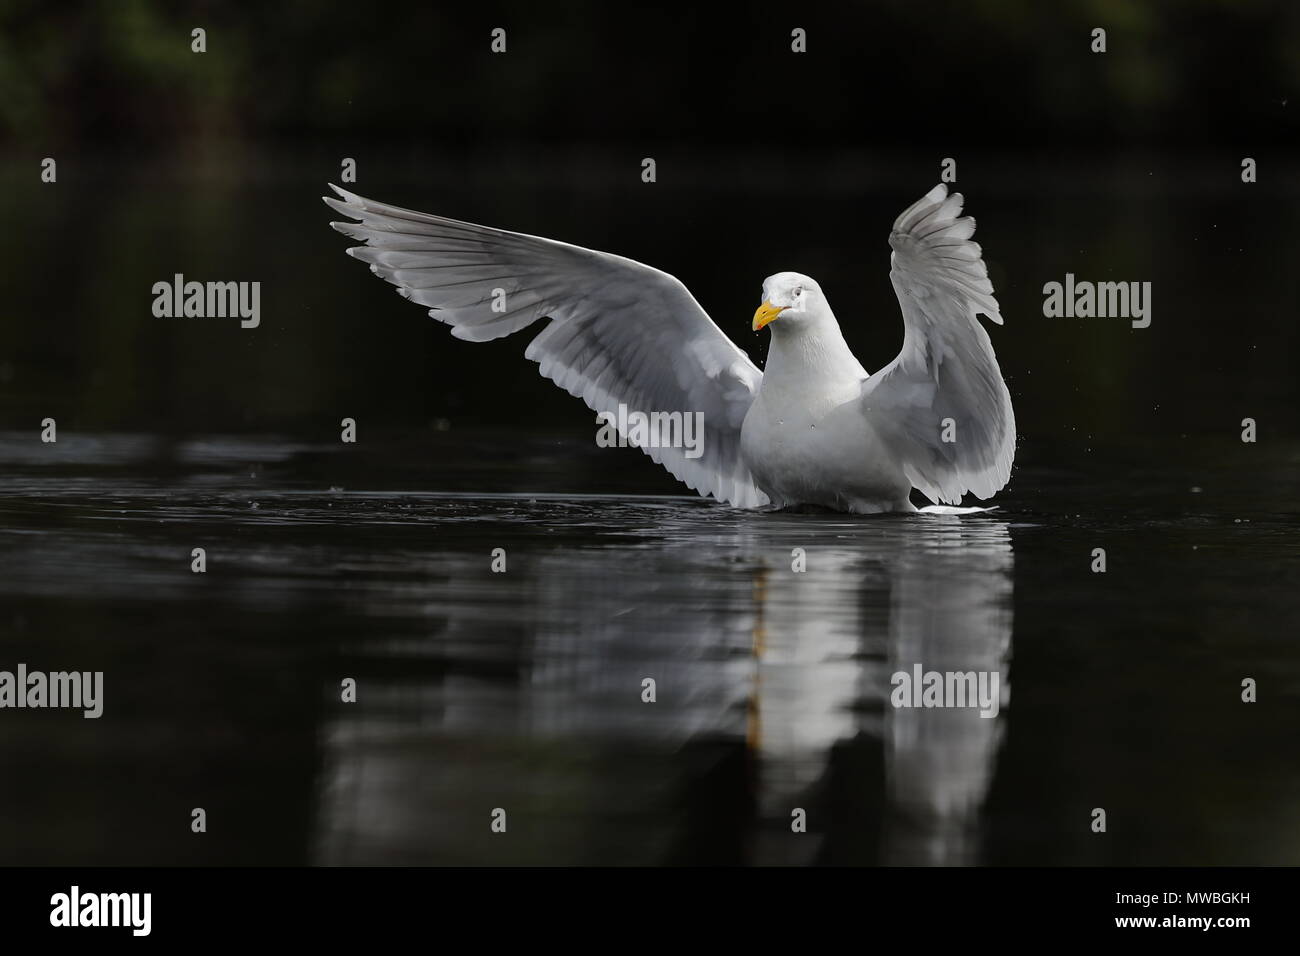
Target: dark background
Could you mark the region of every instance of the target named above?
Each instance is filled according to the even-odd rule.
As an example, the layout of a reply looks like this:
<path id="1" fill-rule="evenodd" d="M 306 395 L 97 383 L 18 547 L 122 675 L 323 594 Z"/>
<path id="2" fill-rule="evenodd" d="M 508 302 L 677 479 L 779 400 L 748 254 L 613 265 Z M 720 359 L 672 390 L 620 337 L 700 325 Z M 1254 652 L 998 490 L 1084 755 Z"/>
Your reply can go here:
<path id="1" fill-rule="evenodd" d="M 1235 433 L 1248 414 L 1270 435 L 1293 433 L 1298 169 L 1295 159 L 1300 8 L 1288 3 L 1066 3 L 649 5 L 93 4 L 64 6 L 0 3 L 0 33 L 4 328 L 0 341 L 0 416 L 10 428 L 34 427 L 46 414 L 77 430 L 138 430 L 158 434 L 279 430 L 307 438 L 334 437 L 345 414 L 373 430 L 520 424 L 586 435 L 591 416 L 520 357 L 532 331 L 483 346 L 460 342 L 349 259 L 318 198 L 346 155 L 358 161 L 357 192 L 392 203 L 588 245 L 640 259 L 681 277 L 724 330 L 760 360 L 767 341 L 747 330 L 763 277 L 781 269 L 805 271 L 821 281 L 857 354 L 872 371 L 895 355 L 902 329 L 888 275 L 887 229 L 898 212 L 938 181 L 941 159 L 952 156 L 1008 323 L 991 334 L 1016 404 L 1023 453 L 1089 456 L 1100 446 L 1158 436 Z M 262 325 L 152 317 L 152 284 L 179 271 L 189 279 L 262 281 Z M 1069 271 L 1081 279 L 1153 282 L 1153 326 L 1133 331 L 1123 319 L 1044 319 L 1041 287 Z M 38 181 L 43 156 L 58 159 L 58 184 Z M 789 52 L 791 27 L 808 30 L 808 54 Z M 1259 161 L 1259 183 L 1240 182 L 1241 157 Z M 489 52 L 492 27 L 508 29 L 508 53 Z M 1090 53 L 1092 27 L 1108 29 L 1108 53 Z M 189 52 L 192 27 L 207 29 L 207 54 Z M 657 159 L 658 183 L 640 182 L 644 156 Z"/>

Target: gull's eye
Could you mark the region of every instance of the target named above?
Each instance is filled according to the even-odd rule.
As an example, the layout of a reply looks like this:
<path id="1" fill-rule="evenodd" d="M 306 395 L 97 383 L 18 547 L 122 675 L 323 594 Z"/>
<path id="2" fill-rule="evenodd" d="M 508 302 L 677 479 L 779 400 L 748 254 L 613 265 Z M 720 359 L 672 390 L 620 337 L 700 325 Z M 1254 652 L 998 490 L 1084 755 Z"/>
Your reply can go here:
<path id="1" fill-rule="evenodd" d="M 802 295 L 804 290 L 802 286 L 796 287 L 794 291 L 794 295 L 796 298 Z"/>

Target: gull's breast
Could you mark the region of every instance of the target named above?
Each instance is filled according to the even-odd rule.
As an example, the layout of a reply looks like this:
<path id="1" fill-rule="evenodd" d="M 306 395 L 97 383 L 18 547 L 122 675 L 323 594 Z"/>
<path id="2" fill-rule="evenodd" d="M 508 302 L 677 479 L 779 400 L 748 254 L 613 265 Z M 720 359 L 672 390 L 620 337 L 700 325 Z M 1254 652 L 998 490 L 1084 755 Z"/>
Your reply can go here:
<path id="1" fill-rule="evenodd" d="M 777 506 L 808 504 L 844 510 L 891 510 L 906 499 L 911 486 L 903 475 L 901 464 L 891 458 L 859 408 L 856 393 L 838 404 L 826 403 L 819 409 L 797 401 L 773 402 L 760 393 L 742 424 L 741 454 L 757 484 Z"/>

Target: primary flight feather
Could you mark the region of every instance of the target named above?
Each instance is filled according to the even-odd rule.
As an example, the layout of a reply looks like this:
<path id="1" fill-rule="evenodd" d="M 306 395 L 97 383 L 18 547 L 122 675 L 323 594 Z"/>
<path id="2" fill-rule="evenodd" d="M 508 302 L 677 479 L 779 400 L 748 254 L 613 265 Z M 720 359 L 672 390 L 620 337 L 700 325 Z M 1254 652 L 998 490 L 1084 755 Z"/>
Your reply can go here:
<path id="1" fill-rule="evenodd" d="M 616 416 L 620 406 L 644 413 L 700 413 L 704 439 L 695 452 L 651 442 L 643 451 L 692 489 L 739 507 L 815 505 L 851 512 L 913 511 L 909 493 L 915 487 L 931 500 L 957 504 L 966 491 L 987 499 L 1007 483 L 1014 455 L 1015 429 L 1010 399 L 989 339 L 976 314 L 1002 321 L 970 219 L 960 217 L 962 197 L 939 185 L 898 217 L 891 233 L 891 277 L 904 317 L 904 345 L 896 359 L 869 376 L 846 345 L 825 296 L 815 281 L 795 272 L 767 278 L 752 328 L 770 327 L 773 340 L 763 372 L 715 325 L 683 284 L 670 275 L 630 259 L 554 241 L 388 206 L 339 189 L 324 201 L 354 222 L 332 222 L 333 228 L 366 244 L 347 250 L 466 341 L 488 341 L 549 319 L 525 350 L 543 374 L 598 412 Z"/>

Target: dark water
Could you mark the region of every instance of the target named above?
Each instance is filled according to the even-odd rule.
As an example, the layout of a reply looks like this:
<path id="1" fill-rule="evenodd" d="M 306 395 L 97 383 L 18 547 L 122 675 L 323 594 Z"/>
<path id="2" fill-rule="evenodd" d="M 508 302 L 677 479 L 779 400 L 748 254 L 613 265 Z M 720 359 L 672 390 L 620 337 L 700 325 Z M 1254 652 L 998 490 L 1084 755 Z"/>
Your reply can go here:
<path id="1" fill-rule="evenodd" d="M 634 451 L 601 451 L 577 437 L 454 431 L 347 447 L 267 436 L 178 440 L 131 434 L 67 435 L 45 446 L 30 432 L 0 435 L 0 666 L 105 671 L 105 716 L 93 721 L 65 711 L 6 711 L 0 721 L 0 863 L 868 863 L 1300 863 L 1300 658 L 1296 651 L 1300 542 L 1293 492 L 1299 449 L 1288 445 L 1111 449 L 1104 466 L 1026 451 L 998 512 L 968 518 L 747 514 L 693 498 L 610 493 L 654 483 L 654 468 Z M 890 707 L 890 675 L 920 661 L 927 669 L 999 672 L 1000 713 Z M 207 810 L 208 833 L 190 833 L 192 808 Z M 1258 704 L 1240 702 L 1243 678 L 1258 681 Z M 207 573 L 191 573 L 191 548 L 206 548 Z M 340 681 L 357 680 L 358 702 L 340 702 Z M 1107 810 L 1107 833 L 1090 832 L 1095 807 Z M 506 810 L 507 833 L 490 832 L 493 809 Z M 1107 550 L 1107 573 L 1090 572 L 1096 547 Z M 793 809 L 806 811 L 807 833 L 791 832 Z M 505 549 L 506 573 L 491 572 L 494 548 Z M 807 571 L 792 572 L 792 549 L 804 548 Z M 656 703 L 641 701 L 645 677 L 656 680 Z"/>

